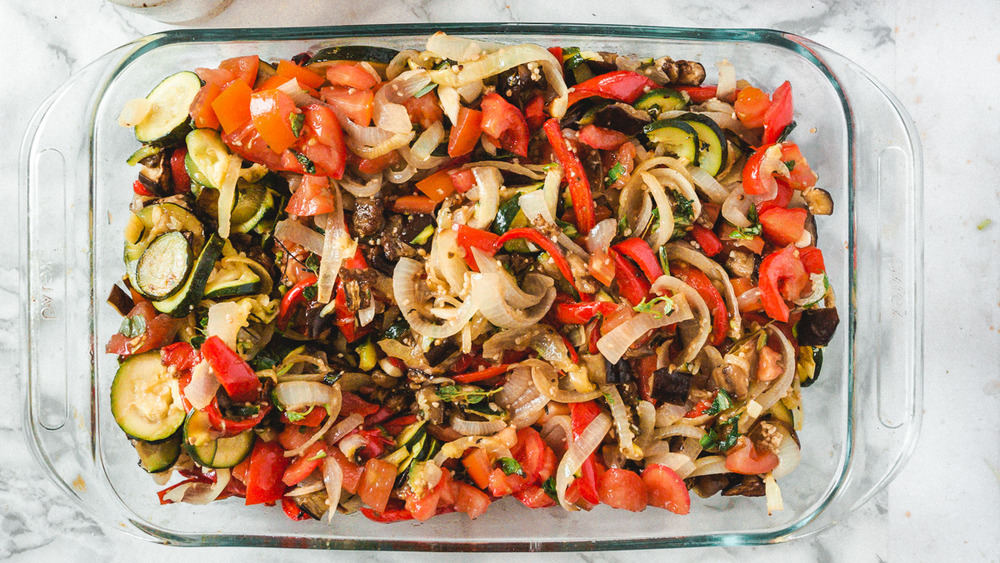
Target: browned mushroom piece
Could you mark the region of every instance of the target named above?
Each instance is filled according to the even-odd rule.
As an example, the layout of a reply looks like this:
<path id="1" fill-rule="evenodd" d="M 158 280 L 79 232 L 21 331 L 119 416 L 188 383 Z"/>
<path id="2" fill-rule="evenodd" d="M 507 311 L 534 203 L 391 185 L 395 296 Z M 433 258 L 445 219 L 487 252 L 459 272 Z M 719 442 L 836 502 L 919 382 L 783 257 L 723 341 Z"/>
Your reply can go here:
<path id="1" fill-rule="evenodd" d="M 756 475 L 736 475 L 731 478 L 730 485 L 722 492 L 723 496 L 736 496 L 757 497 L 765 495 L 765 486 L 762 478 Z"/>
<path id="2" fill-rule="evenodd" d="M 355 235 L 358 237 L 369 237 L 378 233 L 384 227 L 383 204 L 381 199 L 371 198 L 358 198 L 355 203 L 355 207 L 351 225 Z"/>
<path id="3" fill-rule="evenodd" d="M 692 490 L 702 498 L 708 498 L 719 493 L 729 485 L 729 475 L 725 474 L 716 474 L 714 475 L 705 475 L 694 478 L 694 483 Z"/>
<path id="4" fill-rule="evenodd" d="M 804 191 L 802 195 L 806 202 L 810 212 L 814 215 L 832 215 L 834 208 L 834 204 L 831 195 L 825 189 L 815 188 Z"/>
<path id="5" fill-rule="evenodd" d="M 664 57 L 656 60 L 654 64 L 658 66 L 667 77 L 670 84 L 693 86 L 698 86 L 706 79 L 706 73 L 702 64 L 694 61 L 679 60 L 675 61 L 669 57 Z"/>
<path id="6" fill-rule="evenodd" d="M 755 267 L 756 260 L 755 256 L 752 252 L 741 250 L 733 250 L 726 259 L 725 266 L 729 273 L 736 277 L 743 277 L 748 278 L 752 277 Z"/>
<path id="7" fill-rule="evenodd" d="M 762 453 L 765 451 L 776 453 L 783 437 L 776 425 L 768 421 L 759 421 L 750 431 L 748 435 L 756 451 Z"/>
<path id="8" fill-rule="evenodd" d="M 713 370 L 712 377 L 713 381 L 718 387 L 723 389 L 738 399 L 742 399 L 747 396 L 749 381 L 749 373 L 740 367 L 727 363 Z"/>

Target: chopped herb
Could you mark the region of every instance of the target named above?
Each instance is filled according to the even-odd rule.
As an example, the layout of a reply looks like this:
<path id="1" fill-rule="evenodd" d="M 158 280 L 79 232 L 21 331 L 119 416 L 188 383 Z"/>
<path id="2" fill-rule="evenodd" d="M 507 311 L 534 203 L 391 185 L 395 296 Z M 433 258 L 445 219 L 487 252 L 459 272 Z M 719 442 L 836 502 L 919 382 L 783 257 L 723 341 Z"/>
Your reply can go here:
<path id="1" fill-rule="evenodd" d="M 196 348 L 200 348 L 204 343 L 207 338 L 203 335 L 197 335 L 192 337 L 190 341 L 191 345 Z"/>
<path id="2" fill-rule="evenodd" d="M 558 496 L 556 491 L 555 478 L 553 475 L 548 478 L 542 484 L 542 488 L 551 499 L 558 501 Z"/>
<path id="3" fill-rule="evenodd" d="M 738 424 L 739 416 L 730 419 L 717 430 L 713 427 L 708 429 L 705 436 L 701 438 L 700 442 L 703 448 L 708 449 L 712 449 L 724 452 L 736 445 L 740 436 L 738 429 Z M 723 426 L 729 426 L 729 430 L 724 435 L 721 431 Z"/>
<path id="4" fill-rule="evenodd" d="M 314 456 L 310 457 L 307 461 L 314 461 L 322 459 L 326 457 L 327 455 L 325 450 L 319 450 Z"/>
<path id="5" fill-rule="evenodd" d="M 317 285 L 313 284 L 304 288 L 302 294 L 305 299 L 309 301 L 315 301 L 317 297 L 318 293 Z"/>
<path id="6" fill-rule="evenodd" d="M 290 411 L 286 411 L 285 414 L 286 418 L 291 422 L 295 422 L 303 420 L 307 416 L 312 412 L 314 406 L 310 406 L 306 411 L 302 412 Z"/>
<path id="7" fill-rule="evenodd" d="M 623 216 L 619 219 L 618 226 L 618 233 L 625 235 L 631 234 L 629 230 L 629 225 L 627 216 Z"/>
<path id="8" fill-rule="evenodd" d="M 435 230 L 433 225 L 427 225 L 419 234 L 410 241 L 410 244 L 421 245 L 426 244 L 430 238 L 433 234 Z"/>
<path id="9" fill-rule="evenodd" d="M 527 476 L 518 461 L 513 458 L 507 457 L 502 457 L 496 460 L 496 465 L 503 471 L 505 475 L 509 476 L 513 474 L 516 474 L 523 477 L 527 477 Z"/>
<path id="10" fill-rule="evenodd" d="M 786 126 L 776 141 L 776 143 L 781 143 L 785 141 L 798 124 L 794 120 Z"/>
<path id="11" fill-rule="evenodd" d="M 415 98 L 419 98 L 435 89 L 438 85 L 435 83 L 430 83 L 413 95 Z"/>
<path id="12" fill-rule="evenodd" d="M 570 223 L 555 219 L 557 225 L 567 237 L 572 238 L 576 238 L 579 234 L 576 228 L 576 226 Z"/>
<path id="13" fill-rule="evenodd" d="M 661 267 L 664 273 L 668 275 L 670 274 L 669 262 L 669 258 L 666 250 L 666 246 L 661 246 L 658 251 L 659 259 Z"/>
<path id="14" fill-rule="evenodd" d="M 606 186 L 610 186 L 619 180 L 625 172 L 624 166 L 620 162 L 616 162 L 609 170 L 604 182 Z"/>
<path id="15" fill-rule="evenodd" d="M 314 254 L 310 254 L 304 262 L 305 267 L 309 270 L 315 274 L 318 274 L 320 266 L 321 259 L 319 255 Z"/>
<path id="16" fill-rule="evenodd" d="M 663 318 L 665 314 L 669 314 L 673 312 L 674 308 L 674 303 L 669 297 L 663 296 L 659 296 L 647 302 L 645 298 L 637 305 L 632 308 L 637 312 L 642 313 L 649 313 L 653 315 L 654 319 L 659 319 Z M 656 307 L 657 304 L 664 304 L 662 310 Z"/>
<path id="17" fill-rule="evenodd" d="M 690 225 L 694 220 L 693 200 L 687 198 L 678 192 L 673 192 L 673 196 L 676 202 L 675 217 L 675 222 L 680 222 L 686 225 Z"/>
<path id="18" fill-rule="evenodd" d="M 608 393 L 604 393 L 603 395 L 606 402 L 610 405 L 614 403 L 614 400 L 612 396 Z"/>
<path id="19" fill-rule="evenodd" d="M 290 123 L 293 134 L 295 137 L 299 137 L 304 123 L 304 115 L 301 113 L 291 113 L 288 118 Z"/>
<path id="20" fill-rule="evenodd" d="M 384 332 L 381 339 L 398 339 L 404 335 L 409 330 L 409 326 L 406 320 L 401 316 L 388 327 Z"/>
<path id="21" fill-rule="evenodd" d="M 731 238 L 749 240 L 761 234 L 762 230 L 755 204 L 752 204 L 747 214 L 747 218 L 751 223 L 750 227 L 742 228 L 738 228 L 729 234 Z"/>
<path id="22" fill-rule="evenodd" d="M 791 161 L 784 161 L 785 166 L 787 167 L 790 172 L 794 169 L 795 165 L 796 164 L 794 160 L 789 160 Z"/>
<path id="23" fill-rule="evenodd" d="M 343 376 L 343 371 L 339 371 L 335 372 L 332 372 L 325 375 L 322 381 L 322 383 L 326 385 L 331 386 L 338 381 Z"/>
<path id="24" fill-rule="evenodd" d="M 725 390 L 720 388 L 714 399 L 712 404 L 709 408 L 704 410 L 702 414 L 709 415 L 715 415 L 731 407 L 732 405 L 732 400 L 729 394 Z"/>
<path id="25" fill-rule="evenodd" d="M 977 229 L 981 231 L 985 229 L 990 226 L 992 222 L 991 219 L 985 219 L 977 225 Z"/>
<path id="26" fill-rule="evenodd" d="M 438 398 L 444 401 L 456 403 L 463 402 L 467 404 L 475 404 L 498 392 L 502 388 L 498 388 L 490 391 L 483 390 L 477 387 L 471 386 L 460 387 L 455 385 L 447 385 L 439 388 L 437 392 Z"/>
<path id="27" fill-rule="evenodd" d="M 135 338 L 143 335 L 146 331 L 146 325 L 145 318 L 140 314 L 138 314 L 124 319 L 119 330 L 120 333 L 128 338 Z"/>
<path id="28" fill-rule="evenodd" d="M 316 169 L 314 163 L 306 156 L 294 150 L 290 152 L 292 152 L 298 161 L 302 166 L 305 172 L 309 174 L 316 174 Z"/>

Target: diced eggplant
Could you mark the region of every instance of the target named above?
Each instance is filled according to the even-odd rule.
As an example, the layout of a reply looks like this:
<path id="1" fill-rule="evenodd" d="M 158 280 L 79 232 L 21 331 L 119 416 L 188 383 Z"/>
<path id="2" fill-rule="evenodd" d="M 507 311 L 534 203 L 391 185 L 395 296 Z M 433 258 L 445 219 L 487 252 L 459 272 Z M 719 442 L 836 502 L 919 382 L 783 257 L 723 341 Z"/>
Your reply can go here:
<path id="1" fill-rule="evenodd" d="M 670 84 L 674 84 L 696 86 L 702 84 L 706 77 L 706 73 L 702 64 L 694 61 L 680 60 L 675 61 L 669 57 L 663 57 L 653 62 L 657 68 L 662 71 Z"/>
<path id="2" fill-rule="evenodd" d="M 327 504 L 328 497 L 324 489 L 309 494 L 292 497 L 300 509 L 311 517 L 317 520 L 321 519 L 328 509 Z"/>
<path id="3" fill-rule="evenodd" d="M 634 378 L 634 372 L 628 359 L 622 357 L 618 362 L 613 364 L 605 359 L 605 370 L 606 382 L 610 384 L 622 384 L 631 382 Z"/>
<path id="4" fill-rule="evenodd" d="M 638 135 L 651 120 L 647 112 L 636 109 L 628 104 L 620 103 L 614 103 L 598 110 L 594 115 L 593 124 L 597 126 L 618 131 L 630 136 Z"/>
<path id="5" fill-rule="evenodd" d="M 107 301 L 110 304 L 123 316 L 127 315 L 135 305 L 131 296 L 117 285 L 113 285 Z"/>
<path id="6" fill-rule="evenodd" d="M 807 204 L 810 211 L 813 215 L 829 215 L 833 213 L 834 205 L 831 195 L 826 190 L 819 188 L 813 188 L 803 192 L 803 197 Z"/>
<path id="7" fill-rule="evenodd" d="M 726 363 L 714 369 L 712 374 L 712 378 L 717 387 L 724 389 L 732 395 L 740 399 L 747 396 L 749 384 L 749 375 L 742 367 Z"/>
<path id="8" fill-rule="evenodd" d="M 358 198 L 355 203 L 355 207 L 351 225 L 354 235 L 358 237 L 369 237 L 378 233 L 383 227 L 385 222 L 383 213 L 384 209 L 383 203 L 381 199 L 373 198 Z"/>
<path id="9" fill-rule="evenodd" d="M 797 326 L 798 341 L 800 346 L 827 346 L 834 335 L 839 324 L 839 316 L 835 308 L 816 308 L 804 310 Z"/>
<path id="10" fill-rule="evenodd" d="M 725 262 L 725 266 L 729 273 L 736 277 L 742 277 L 749 278 L 753 275 L 756 261 L 756 255 L 751 252 L 743 250 L 733 250 Z"/>
<path id="11" fill-rule="evenodd" d="M 459 346 L 450 340 L 446 340 L 441 343 L 432 347 L 425 353 L 425 357 L 428 363 L 432 368 L 440 364 L 457 351 L 459 350 Z"/>
<path id="12" fill-rule="evenodd" d="M 722 492 L 723 496 L 735 496 L 758 497 L 765 495 L 765 488 L 763 480 L 758 475 L 734 475 L 731 479 L 731 485 Z"/>
<path id="13" fill-rule="evenodd" d="M 683 405 L 687 400 L 691 385 L 691 375 L 683 372 L 672 371 L 667 368 L 660 368 L 653 373 L 653 379 L 650 394 L 655 399 L 673 404 Z"/>
<path id="14" fill-rule="evenodd" d="M 708 498 L 714 496 L 724 489 L 729 485 L 729 476 L 726 474 L 714 474 L 695 477 L 693 489 L 701 498 Z"/>

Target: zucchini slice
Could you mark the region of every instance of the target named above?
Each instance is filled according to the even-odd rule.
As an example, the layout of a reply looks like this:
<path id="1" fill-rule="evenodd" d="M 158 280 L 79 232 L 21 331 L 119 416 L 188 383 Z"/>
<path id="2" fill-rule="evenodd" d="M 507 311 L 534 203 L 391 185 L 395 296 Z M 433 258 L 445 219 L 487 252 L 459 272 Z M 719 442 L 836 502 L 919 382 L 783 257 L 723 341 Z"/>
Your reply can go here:
<path id="1" fill-rule="evenodd" d="M 686 113 L 677 118 L 688 124 L 697 132 L 698 146 L 698 166 L 713 176 L 717 175 L 726 164 L 728 156 L 728 144 L 724 133 L 712 119 L 706 116 L 693 113 Z"/>
<path id="2" fill-rule="evenodd" d="M 667 119 L 653 122 L 644 127 L 643 131 L 651 142 L 665 147 L 669 153 L 677 157 L 685 159 L 692 163 L 697 163 L 699 154 L 698 150 L 699 142 L 699 137 L 697 132 L 688 122 L 677 119 Z"/>
<path id="3" fill-rule="evenodd" d="M 204 230 L 201 222 L 188 210 L 174 203 L 158 203 L 143 208 L 131 216 L 125 230 L 124 259 L 129 280 L 133 287 L 138 287 L 136 271 L 139 260 L 153 240 L 166 232 L 179 231 L 191 234 L 189 241 L 193 253 L 199 253 L 204 245 Z"/>
<path id="4" fill-rule="evenodd" d="M 232 222 L 232 232 L 242 233 L 257 232 L 263 234 L 272 229 L 280 207 L 278 204 L 281 196 L 273 190 L 266 188 L 255 212 L 246 220 L 241 223 Z"/>
<path id="5" fill-rule="evenodd" d="M 112 383 L 111 392 L 111 409 L 116 422 L 129 436 L 149 442 L 166 439 L 175 433 L 184 421 L 185 416 L 176 379 L 169 374 L 161 362 L 159 349 L 135 356 L 131 356 L 121 363 Z"/>
<path id="6" fill-rule="evenodd" d="M 639 97 L 634 104 L 634 108 L 646 111 L 655 119 L 660 114 L 667 111 L 680 110 L 686 109 L 688 104 L 689 99 L 683 94 L 671 88 L 659 88 L 648 92 Z"/>
<path id="7" fill-rule="evenodd" d="M 236 262 L 227 264 L 224 260 L 225 267 L 221 270 L 215 270 L 205 286 L 204 297 L 208 299 L 218 299 L 253 294 L 260 292 L 263 285 L 263 279 L 251 267 L 244 263 Z"/>
<path id="8" fill-rule="evenodd" d="M 397 50 L 381 47 L 348 45 L 346 46 L 337 46 L 324 48 L 320 50 L 304 65 L 317 73 L 323 74 L 326 68 L 339 63 L 367 62 L 382 75 L 389 63 L 398 54 Z"/>
<path id="9" fill-rule="evenodd" d="M 184 423 L 183 437 L 183 447 L 193 461 L 204 467 L 215 468 L 231 468 L 243 461 L 252 451 L 255 439 L 255 433 L 250 429 L 235 436 L 218 438 L 214 434 L 207 414 L 202 411 L 193 410 L 187 417 Z"/>
<path id="10" fill-rule="evenodd" d="M 229 151 L 217 131 L 210 129 L 197 129 L 187 134 L 185 141 L 188 150 L 185 160 L 185 167 L 191 179 L 201 185 L 218 189 L 223 183 L 229 164 Z"/>
<path id="11" fill-rule="evenodd" d="M 162 300 L 176 293 L 185 282 L 193 263 L 193 253 L 187 236 L 179 231 L 172 231 L 160 235 L 150 243 L 137 264 L 135 289 L 144 296 L 153 300 Z"/>
<path id="12" fill-rule="evenodd" d="M 163 148 L 152 145 L 145 144 L 137 150 L 125 162 L 131 166 L 134 166 L 144 159 L 160 152 Z"/>
<path id="13" fill-rule="evenodd" d="M 133 444 L 140 458 L 140 466 L 149 473 L 157 473 L 168 469 L 178 460 L 181 449 L 181 432 L 176 432 L 167 439 L 153 442 L 141 440 L 134 440 Z"/>
<path id="14" fill-rule="evenodd" d="M 216 451 L 212 465 L 213 468 L 230 468 L 236 466 L 246 458 L 252 451 L 255 442 L 256 434 L 251 430 L 247 430 L 235 436 L 222 438 L 218 439 Z"/>
<path id="15" fill-rule="evenodd" d="M 158 301 L 153 301 L 154 308 L 175 317 L 183 317 L 190 313 L 203 297 L 207 281 L 221 253 L 225 240 L 213 233 L 206 243 L 184 285 L 169 298 Z"/>
<path id="16" fill-rule="evenodd" d="M 145 98 L 152 104 L 149 113 L 134 127 L 135 138 L 143 143 L 166 145 L 179 141 L 190 130 L 189 121 L 189 108 L 203 85 L 195 72 L 183 71 L 167 77 L 158 84 Z"/>

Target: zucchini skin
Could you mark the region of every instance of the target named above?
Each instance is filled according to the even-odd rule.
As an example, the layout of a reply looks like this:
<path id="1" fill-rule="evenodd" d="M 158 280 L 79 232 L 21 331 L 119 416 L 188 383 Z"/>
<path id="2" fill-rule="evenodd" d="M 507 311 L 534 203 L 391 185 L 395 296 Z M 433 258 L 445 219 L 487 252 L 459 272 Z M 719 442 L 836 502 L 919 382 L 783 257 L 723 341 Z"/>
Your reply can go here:
<path id="1" fill-rule="evenodd" d="M 142 143 L 158 146 L 167 146 L 180 143 L 191 129 L 190 119 L 188 111 L 203 84 L 198 75 L 190 71 L 182 71 L 166 77 L 145 96 L 152 104 L 152 108 L 145 118 L 134 127 L 135 138 Z"/>
<path id="2" fill-rule="evenodd" d="M 170 384 L 177 385 L 161 362 L 159 349 L 148 352 L 126 358 L 119 367 L 111 386 L 111 411 L 117 423 L 128 436 L 149 442 L 153 442 L 171 437 L 183 424 L 185 417 L 184 409 L 179 403 L 179 396 L 174 395 Z M 149 398 L 137 396 L 135 390 L 139 384 L 145 389 L 155 386 L 159 382 L 164 388 L 165 393 L 159 393 L 159 399 L 166 403 L 166 409 L 155 419 L 151 419 L 153 402 L 147 402 Z M 165 395 L 169 393 L 169 401 Z"/>
<path id="3" fill-rule="evenodd" d="M 208 278 L 221 254 L 225 240 L 213 233 L 205 245 L 185 283 L 178 292 L 168 299 L 153 302 L 153 306 L 159 311 L 175 317 L 183 317 L 190 313 L 203 297 Z"/>
<path id="4" fill-rule="evenodd" d="M 694 113 L 687 113 L 676 118 L 687 123 L 698 132 L 698 166 L 713 176 L 718 175 L 725 165 L 728 158 L 728 143 L 725 134 L 712 119 L 706 116 Z"/>
<path id="5" fill-rule="evenodd" d="M 180 289 L 191 270 L 194 256 L 190 243 L 181 231 L 170 231 L 157 236 L 145 250 L 136 267 L 136 283 L 133 287 L 143 296 L 153 300 L 161 300 L 170 297 Z"/>

